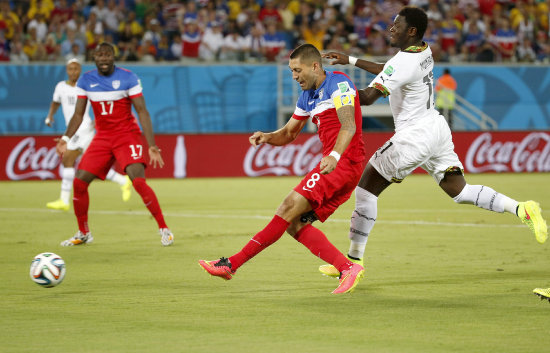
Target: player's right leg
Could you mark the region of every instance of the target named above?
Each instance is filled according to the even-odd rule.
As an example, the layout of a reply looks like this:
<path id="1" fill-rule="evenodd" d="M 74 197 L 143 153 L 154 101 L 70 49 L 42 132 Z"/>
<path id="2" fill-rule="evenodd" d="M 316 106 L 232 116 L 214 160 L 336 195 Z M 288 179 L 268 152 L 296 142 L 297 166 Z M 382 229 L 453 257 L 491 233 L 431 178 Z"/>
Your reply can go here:
<path id="1" fill-rule="evenodd" d="M 68 246 L 81 245 L 92 242 L 93 238 L 88 226 L 88 215 L 89 199 L 88 188 L 90 183 L 95 179 L 95 175 L 85 170 L 79 169 L 76 174 L 73 184 L 74 193 L 73 200 L 73 206 L 78 225 L 78 232 L 72 237 L 60 243 L 63 246 Z"/>
<path id="2" fill-rule="evenodd" d="M 61 191 L 59 199 L 46 204 L 47 208 L 66 211 L 70 210 L 70 199 L 72 188 L 73 181 L 75 176 L 75 170 L 74 166 L 76 160 L 80 154 L 80 150 L 67 150 L 62 159 L 63 169 L 61 173 L 62 180 L 61 185 Z"/>
<path id="3" fill-rule="evenodd" d="M 351 216 L 349 236 L 350 240 L 350 245 L 347 257 L 352 262 L 363 266 L 363 259 L 368 237 L 375 224 L 377 216 L 377 205 L 378 195 L 391 184 L 368 162 L 358 185 L 355 190 L 355 208 Z M 338 277 L 341 275 L 340 271 L 330 264 L 319 266 L 319 271 L 324 275 L 332 277 Z"/>

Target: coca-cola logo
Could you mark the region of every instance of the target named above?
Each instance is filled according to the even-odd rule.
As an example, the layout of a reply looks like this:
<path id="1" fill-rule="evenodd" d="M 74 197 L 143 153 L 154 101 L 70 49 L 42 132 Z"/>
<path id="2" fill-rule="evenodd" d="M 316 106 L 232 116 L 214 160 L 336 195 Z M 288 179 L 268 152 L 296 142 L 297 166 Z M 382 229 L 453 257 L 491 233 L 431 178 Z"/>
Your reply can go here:
<path id="1" fill-rule="evenodd" d="M 243 168 L 247 176 L 259 176 L 271 174 L 279 176 L 282 175 L 295 175 L 300 176 L 304 175 L 314 168 L 322 158 L 322 145 L 317 135 L 310 138 L 302 144 L 290 144 L 283 146 L 273 146 L 266 144 L 256 147 L 251 146 L 246 154 Z"/>
<path id="2" fill-rule="evenodd" d="M 54 147 L 50 148 L 45 147 L 35 148 L 36 142 L 34 137 L 27 137 L 22 140 L 14 147 L 9 156 L 6 165 L 6 174 L 9 179 L 14 180 L 21 180 L 36 177 L 43 179 L 52 179 L 56 177 L 52 171 L 59 165 L 59 158 Z"/>
<path id="3" fill-rule="evenodd" d="M 492 141 L 493 137 L 490 133 L 484 133 L 480 135 L 473 141 L 468 150 L 466 156 L 466 169 L 472 173 L 478 173 L 490 171 L 501 172 L 506 172 L 510 171 L 517 172 L 546 172 L 550 171 L 550 134 L 543 132 L 534 132 L 527 135 L 520 141 Z"/>

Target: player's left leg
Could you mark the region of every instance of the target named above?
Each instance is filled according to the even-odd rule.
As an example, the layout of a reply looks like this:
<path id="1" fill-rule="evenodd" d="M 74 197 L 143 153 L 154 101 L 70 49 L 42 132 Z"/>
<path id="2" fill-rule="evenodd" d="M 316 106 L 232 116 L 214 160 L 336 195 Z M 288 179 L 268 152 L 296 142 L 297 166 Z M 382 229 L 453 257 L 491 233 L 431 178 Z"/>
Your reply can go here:
<path id="1" fill-rule="evenodd" d="M 132 181 L 135 190 L 141 197 L 145 205 L 155 219 L 158 225 L 161 238 L 161 244 L 165 246 L 173 245 L 174 240 L 174 236 L 166 224 L 164 218 L 162 211 L 155 193 L 151 187 L 146 183 L 145 176 L 144 165 L 141 163 L 133 163 L 126 166 L 125 171 Z"/>
<path id="2" fill-rule="evenodd" d="M 484 185 L 471 185 L 467 183 L 461 172 L 450 171 L 445 174 L 439 185 L 456 203 L 463 204 L 471 204 L 484 209 L 500 213 L 507 212 L 516 215 L 523 223 L 527 225 L 534 234 L 538 242 L 544 243 L 548 236 L 547 225 L 545 220 L 542 216 L 539 204 L 534 201 L 519 202 Z"/>
<path id="3" fill-rule="evenodd" d="M 120 185 L 120 186 L 122 193 L 122 198 L 124 202 L 126 202 L 130 199 L 131 195 L 132 186 L 132 182 L 129 177 L 116 172 L 112 167 L 107 174 L 106 179 L 114 182 Z"/>

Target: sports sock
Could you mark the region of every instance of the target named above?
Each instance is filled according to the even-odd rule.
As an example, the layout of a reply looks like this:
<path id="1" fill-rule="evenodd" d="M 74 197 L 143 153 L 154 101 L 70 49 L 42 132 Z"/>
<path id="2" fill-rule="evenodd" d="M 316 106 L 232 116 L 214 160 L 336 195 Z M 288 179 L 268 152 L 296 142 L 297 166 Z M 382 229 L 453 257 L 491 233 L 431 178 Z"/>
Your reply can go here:
<path id="1" fill-rule="evenodd" d="M 505 211 L 516 215 L 516 209 L 518 205 L 518 202 L 498 192 L 487 186 L 481 185 L 472 185 L 466 184 L 460 194 L 453 198 L 456 203 L 463 204 L 472 204 L 478 207 L 492 211 L 501 213 Z"/>
<path id="2" fill-rule="evenodd" d="M 115 182 L 122 186 L 122 185 L 126 184 L 126 180 L 125 176 L 119 173 L 118 173 L 111 168 L 107 174 L 105 178 L 111 181 Z"/>
<path id="3" fill-rule="evenodd" d="M 76 216 L 78 225 L 80 231 L 85 234 L 89 232 L 88 223 L 88 215 L 87 215 L 89 204 L 89 199 L 88 188 L 89 184 L 77 178 L 75 178 L 73 182 L 74 193 L 73 198 L 73 204 L 74 212 Z"/>
<path id="4" fill-rule="evenodd" d="M 232 266 L 232 270 L 236 270 L 246 262 L 279 239 L 284 234 L 290 223 L 279 216 L 275 215 L 268 225 L 264 229 L 259 232 L 243 247 L 241 251 L 230 257 L 229 260 Z"/>
<path id="5" fill-rule="evenodd" d="M 157 222 L 159 228 L 168 228 L 164 220 L 162 212 L 156 196 L 154 192 L 147 184 L 144 178 L 135 178 L 133 181 L 134 188 L 138 193 L 141 197 L 145 205 L 153 216 Z"/>
<path id="6" fill-rule="evenodd" d="M 75 177 L 75 168 L 69 167 L 64 167 L 61 174 L 62 178 L 61 187 L 61 191 L 60 198 L 65 204 L 69 204 L 71 192 L 73 184 L 73 181 Z"/>
<path id="7" fill-rule="evenodd" d="M 358 186 L 355 191 L 356 201 L 356 205 L 351 218 L 349 238 L 350 238 L 350 247 L 348 252 L 348 256 L 359 259 L 363 258 L 368 237 L 376 221 L 377 213 L 377 203 L 378 197 L 366 190 Z"/>
<path id="8" fill-rule="evenodd" d="M 326 237 L 324 233 L 310 224 L 306 225 L 296 233 L 295 238 L 298 241 L 308 248 L 314 255 L 331 264 L 341 272 L 344 270 L 349 268 L 352 264 Z"/>

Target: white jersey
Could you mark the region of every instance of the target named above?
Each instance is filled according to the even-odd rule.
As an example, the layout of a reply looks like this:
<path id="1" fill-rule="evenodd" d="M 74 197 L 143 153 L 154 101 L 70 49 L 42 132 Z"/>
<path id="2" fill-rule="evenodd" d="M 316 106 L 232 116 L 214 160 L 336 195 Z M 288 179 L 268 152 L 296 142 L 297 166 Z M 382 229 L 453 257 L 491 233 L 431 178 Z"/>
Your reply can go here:
<path id="1" fill-rule="evenodd" d="M 434 107 L 433 72 L 434 63 L 431 50 L 426 43 L 421 47 L 411 47 L 404 51 L 400 51 L 385 64 L 384 68 L 371 83 L 368 87 L 373 87 L 381 91 L 385 96 L 389 96 L 389 100 L 392 113 L 394 120 L 395 130 L 397 131 L 425 119 L 433 119 L 440 114 Z"/>
<path id="2" fill-rule="evenodd" d="M 61 105 L 66 124 L 67 127 L 75 111 L 78 90 L 76 86 L 71 86 L 64 81 L 60 81 L 55 88 L 53 96 L 53 102 L 60 103 Z M 82 123 L 76 133 L 80 135 L 85 134 L 94 133 L 94 127 L 89 112 L 90 104 L 88 101 Z"/>

